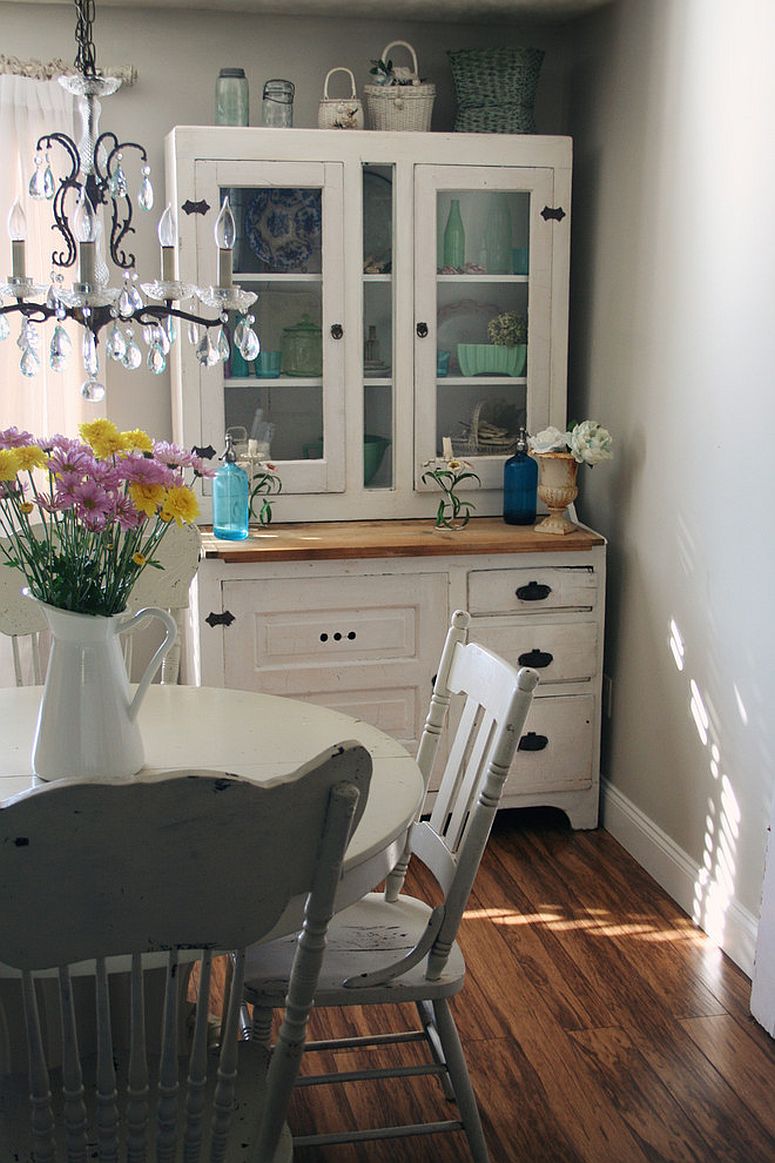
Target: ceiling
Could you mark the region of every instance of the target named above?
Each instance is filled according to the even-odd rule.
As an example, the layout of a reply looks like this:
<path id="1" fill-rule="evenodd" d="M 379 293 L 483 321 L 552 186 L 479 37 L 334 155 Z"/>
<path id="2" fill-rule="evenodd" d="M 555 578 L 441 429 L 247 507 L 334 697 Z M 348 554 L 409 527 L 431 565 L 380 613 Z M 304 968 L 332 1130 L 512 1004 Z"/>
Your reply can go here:
<path id="1" fill-rule="evenodd" d="M 429 22 L 499 23 L 504 24 L 519 23 L 526 20 L 561 21 L 584 14 L 605 5 L 611 0 L 390 0 L 389 6 L 382 0 L 361 0 L 354 8 L 345 0 L 98 0 L 98 7 L 166 8 L 314 16 L 345 16 L 349 18 L 383 20 L 387 18 Z M 72 0 L 12 0 L 17 3 L 53 3 L 72 4 Z"/>

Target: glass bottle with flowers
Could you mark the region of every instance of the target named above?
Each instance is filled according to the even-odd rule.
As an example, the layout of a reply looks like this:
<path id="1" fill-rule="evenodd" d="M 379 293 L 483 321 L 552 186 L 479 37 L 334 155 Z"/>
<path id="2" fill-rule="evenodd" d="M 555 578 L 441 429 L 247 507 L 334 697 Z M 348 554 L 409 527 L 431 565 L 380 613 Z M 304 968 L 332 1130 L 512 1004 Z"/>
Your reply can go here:
<path id="1" fill-rule="evenodd" d="M 255 518 L 262 527 L 270 524 L 272 520 L 272 505 L 275 498 L 282 490 L 282 482 L 274 463 L 260 461 L 253 464 L 249 505 L 250 515 Z M 259 510 L 254 512 L 254 506 Z"/>
<path id="2" fill-rule="evenodd" d="M 164 611 L 149 608 L 130 617 L 125 612 L 129 594 L 145 568 L 162 568 L 154 555 L 171 525 L 194 522 L 199 506 L 185 475 L 212 476 L 205 462 L 175 445 L 153 440 L 142 430 L 120 432 L 109 420 L 98 420 L 80 427 L 81 440 L 57 435 L 43 440 L 12 427 L 0 433 L 0 563 L 21 573 L 30 600 L 38 602 L 53 638 L 33 753 L 33 771 L 42 778 L 126 778 L 138 771 L 144 759 L 136 716 L 144 693 L 176 635 L 175 621 Z M 118 635 L 146 617 L 157 617 L 165 626 L 165 635 L 131 698 Z"/>
<path id="3" fill-rule="evenodd" d="M 538 495 L 549 511 L 549 515 L 535 526 L 535 532 L 564 535 L 576 528 L 566 515 L 567 506 L 575 500 L 578 491 L 576 482 L 578 466 L 583 463 L 592 466 L 612 458 L 612 436 L 597 421 L 587 420 L 570 426 L 566 432 L 551 426 L 529 438 L 530 452 L 537 460 L 539 468 Z"/>

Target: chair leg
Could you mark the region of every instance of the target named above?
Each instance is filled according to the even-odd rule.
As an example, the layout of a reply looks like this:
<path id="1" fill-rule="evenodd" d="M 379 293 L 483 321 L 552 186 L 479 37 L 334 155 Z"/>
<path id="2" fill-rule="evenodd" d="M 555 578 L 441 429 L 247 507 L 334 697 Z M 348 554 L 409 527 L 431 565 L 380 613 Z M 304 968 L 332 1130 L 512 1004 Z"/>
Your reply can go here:
<path id="1" fill-rule="evenodd" d="M 271 1034 L 273 1011 L 271 1008 L 260 1007 L 258 1004 L 254 1004 L 253 1011 L 253 1017 L 250 1035 L 250 1041 L 256 1041 L 268 1049 L 271 1044 Z"/>
<path id="2" fill-rule="evenodd" d="M 433 1002 L 435 1022 L 449 1073 L 454 1087 L 457 1104 L 475 1163 L 489 1163 L 489 1157 L 476 1100 L 471 1084 L 459 1036 L 446 999 L 439 999 Z"/>
<path id="3" fill-rule="evenodd" d="M 444 1068 L 444 1073 L 439 1078 L 445 1097 L 449 1101 L 455 1101 L 455 1092 L 451 1082 L 443 1047 L 437 1030 L 432 1004 L 423 998 L 416 1002 L 416 1006 L 424 1031 L 426 1040 L 436 1063 Z"/>

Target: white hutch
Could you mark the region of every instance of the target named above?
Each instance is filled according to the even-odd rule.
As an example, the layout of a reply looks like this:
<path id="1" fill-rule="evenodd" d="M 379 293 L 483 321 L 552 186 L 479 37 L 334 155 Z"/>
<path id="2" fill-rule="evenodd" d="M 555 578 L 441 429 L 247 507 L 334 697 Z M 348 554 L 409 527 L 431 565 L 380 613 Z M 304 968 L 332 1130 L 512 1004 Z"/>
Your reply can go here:
<path id="1" fill-rule="evenodd" d="M 206 684 L 259 689 L 323 703 L 370 720 L 412 748 L 419 735 L 449 615 L 458 606 L 472 612 L 472 637 L 513 660 L 537 666 L 543 676 L 504 806 L 560 806 L 578 828 L 597 824 L 605 544 L 588 529 L 558 538 L 501 522 L 503 463 L 520 423 L 534 432 L 550 424 L 565 425 L 571 159 L 570 139 L 543 136 L 182 127 L 167 138 L 167 187 L 178 217 L 180 278 L 201 285 L 216 283 L 215 219 L 226 196 L 237 218 L 234 281 L 259 295 L 251 310 L 263 348 L 257 361 L 202 367 L 191 344 L 176 344 L 173 397 L 174 436 L 181 444 L 223 451 L 225 430 L 266 441 L 284 484 L 270 527 L 253 529 L 247 542 L 218 541 L 207 533 L 187 642 L 188 679 Z M 433 530 L 439 490 L 421 477 L 425 466 L 443 453 L 446 437 L 482 480 L 470 493 L 477 515 L 462 532 Z M 469 362 L 488 344 L 488 321 L 505 312 L 527 318 L 527 360 L 519 375 L 496 374 Z M 454 200 L 464 228 L 464 263 L 449 266 L 443 238 Z M 203 521 L 210 519 L 208 486 L 202 494 Z"/>

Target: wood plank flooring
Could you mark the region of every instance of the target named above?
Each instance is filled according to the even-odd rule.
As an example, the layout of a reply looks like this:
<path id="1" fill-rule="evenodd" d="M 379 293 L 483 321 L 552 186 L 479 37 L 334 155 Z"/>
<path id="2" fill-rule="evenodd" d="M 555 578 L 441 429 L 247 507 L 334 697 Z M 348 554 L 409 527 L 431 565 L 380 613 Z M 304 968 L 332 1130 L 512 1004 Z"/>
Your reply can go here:
<path id="1" fill-rule="evenodd" d="M 480 1105 L 492 1163 L 709 1163 L 773 1163 L 775 1152 L 775 1045 L 748 1015 L 749 982 L 605 831 L 572 832 L 555 813 L 505 811 L 499 813 L 460 935 L 468 966 L 466 987 L 453 1006 Z M 290 1119 L 295 1134 L 391 1121 L 454 1117 L 435 1079 L 308 1087 L 295 1092 Z M 294 1163 L 471 1163 L 463 1136 L 448 1135 L 345 1146 L 297 1148 Z M 316 1012 L 311 1037 L 388 1029 L 385 1011 L 371 1007 Z M 412 1045 L 370 1052 L 374 1064 L 382 1065 L 422 1053 Z M 304 1068 L 352 1069 L 352 1055 L 310 1057 Z M 416 878 L 408 890 L 429 895 L 432 887 Z M 414 1012 L 406 1011 L 408 1029 Z"/>

